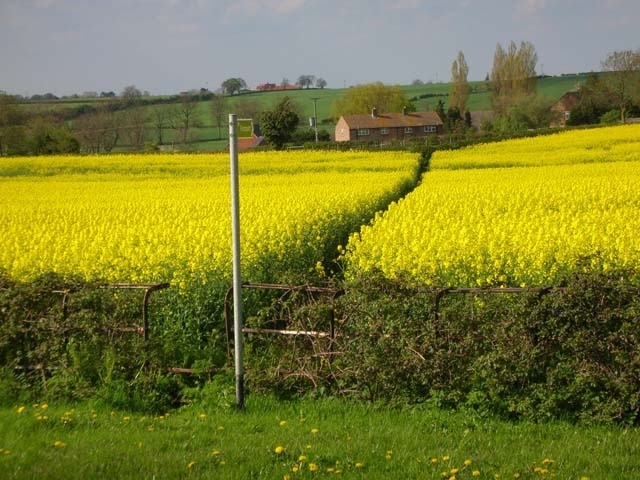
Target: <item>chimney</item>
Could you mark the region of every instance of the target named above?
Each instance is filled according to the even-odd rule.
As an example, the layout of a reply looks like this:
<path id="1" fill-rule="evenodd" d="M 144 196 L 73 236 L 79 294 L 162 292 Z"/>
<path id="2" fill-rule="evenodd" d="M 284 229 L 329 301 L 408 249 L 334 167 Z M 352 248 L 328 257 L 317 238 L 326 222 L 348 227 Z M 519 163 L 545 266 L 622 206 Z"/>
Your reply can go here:
<path id="1" fill-rule="evenodd" d="M 371 113 L 372 118 L 376 118 L 377 116 L 377 108 L 375 107 L 373 107 Z"/>
<path id="2" fill-rule="evenodd" d="M 407 107 L 405 106 L 403 106 L 402 113 L 403 116 L 406 116 L 407 114 Z"/>

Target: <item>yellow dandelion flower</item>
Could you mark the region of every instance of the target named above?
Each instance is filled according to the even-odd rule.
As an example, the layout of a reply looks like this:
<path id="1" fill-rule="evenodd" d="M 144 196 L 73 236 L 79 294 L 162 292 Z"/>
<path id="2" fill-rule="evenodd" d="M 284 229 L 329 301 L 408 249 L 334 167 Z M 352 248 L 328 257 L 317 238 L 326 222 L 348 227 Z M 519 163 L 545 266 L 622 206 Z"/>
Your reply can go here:
<path id="1" fill-rule="evenodd" d="M 217 430 L 220 431 L 224 430 L 224 426 L 221 426 L 221 425 L 217 427 Z"/>
<path id="2" fill-rule="evenodd" d="M 472 472 L 472 476 L 475 477 L 477 477 L 481 475 L 481 472 L 478 470 L 473 470 Z"/>
<path id="3" fill-rule="evenodd" d="M 25 411 L 26 407 L 24 406 L 19 406 L 17 409 L 17 413 L 20 414 L 21 414 Z"/>
<path id="4" fill-rule="evenodd" d="M 432 459 L 431 457 L 431 463 L 433 464 L 437 464 L 438 462 L 438 458 L 433 457 Z"/>
<path id="5" fill-rule="evenodd" d="M 442 457 L 442 460 L 445 461 L 445 462 L 450 460 L 450 456 L 448 455 L 446 455 Z"/>
<path id="6" fill-rule="evenodd" d="M 522 475 L 518 472 L 516 472 L 515 474 L 514 472 L 513 478 L 515 479 L 519 479 L 521 476 Z"/>
<path id="7" fill-rule="evenodd" d="M 355 464 L 355 468 L 358 469 L 362 468 L 364 467 L 364 463 L 362 462 L 358 462 Z"/>
<path id="8" fill-rule="evenodd" d="M 66 446 L 66 443 L 63 442 L 59 440 L 58 440 L 54 442 L 54 446 L 58 448 L 62 448 Z"/>
<path id="9" fill-rule="evenodd" d="M 590 480 L 589 477 L 585 476 L 583 476 L 579 478 L 581 479 L 579 480 Z"/>
<path id="10" fill-rule="evenodd" d="M 469 466 L 473 463 L 472 462 L 470 459 L 466 459 L 464 462 L 464 465 L 468 467 Z"/>
<path id="11" fill-rule="evenodd" d="M 197 463 L 194 461 L 192 461 L 188 463 L 187 468 L 190 469 Z"/>
<path id="12" fill-rule="evenodd" d="M 283 480 L 291 480 L 291 479 L 290 475 L 287 474 L 283 476 Z"/>
<path id="13" fill-rule="evenodd" d="M 310 444 L 308 444 L 304 447 L 307 449 L 312 449 L 312 445 Z"/>
<path id="14" fill-rule="evenodd" d="M 204 419 L 208 416 L 204 413 L 201 413 L 199 416 L 200 419 Z"/>
<path id="15" fill-rule="evenodd" d="M 546 458 L 542 461 L 543 462 L 541 463 L 545 465 L 554 463 L 554 460 L 547 458 Z"/>
<path id="16" fill-rule="evenodd" d="M 40 408 L 42 409 L 46 409 L 48 408 L 48 404 L 44 403 L 42 404 L 41 404 Z"/>
<path id="17" fill-rule="evenodd" d="M 335 469 L 334 467 L 327 467 L 326 470 L 327 473 L 333 473 Z"/>
<path id="18" fill-rule="evenodd" d="M 456 476 L 454 475 L 452 476 L 451 477 L 450 475 L 449 480 L 457 480 Z"/>
<path id="19" fill-rule="evenodd" d="M 286 420 L 281 420 L 279 423 L 280 428 L 281 427 L 284 427 L 286 424 L 287 423 Z"/>
<path id="20" fill-rule="evenodd" d="M 221 455 L 221 451 L 216 449 L 212 451 L 211 455 L 213 456 L 217 456 Z"/>
<path id="21" fill-rule="evenodd" d="M 279 445 L 275 447 L 274 452 L 279 455 L 283 453 L 285 451 L 285 447 Z"/>
<path id="22" fill-rule="evenodd" d="M 311 430 L 311 434 L 315 434 L 314 435 L 318 433 L 320 431 L 316 428 L 312 428 Z"/>
<path id="23" fill-rule="evenodd" d="M 299 470 L 300 469 L 298 465 L 297 464 L 292 466 L 292 472 L 297 473 Z"/>
<path id="24" fill-rule="evenodd" d="M 226 464 L 226 462 L 223 458 L 223 460 L 220 460 L 219 465 L 221 465 L 221 466 Z"/>
<path id="25" fill-rule="evenodd" d="M 305 455 L 300 455 L 298 459 L 298 461 L 303 462 L 307 460 L 307 456 Z"/>
<path id="26" fill-rule="evenodd" d="M 459 471 L 459 469 L 457 468 L 453 468 L 450 470 L 450 474 L 452 475 L 456 475 Z"/>
<path id="27" fill-rule="evenodd" d="M 315 463 L 310 463 L 309 466 L 309 470 L 312 472 L 316 472 L 318 469 L 318 465 Z"/>

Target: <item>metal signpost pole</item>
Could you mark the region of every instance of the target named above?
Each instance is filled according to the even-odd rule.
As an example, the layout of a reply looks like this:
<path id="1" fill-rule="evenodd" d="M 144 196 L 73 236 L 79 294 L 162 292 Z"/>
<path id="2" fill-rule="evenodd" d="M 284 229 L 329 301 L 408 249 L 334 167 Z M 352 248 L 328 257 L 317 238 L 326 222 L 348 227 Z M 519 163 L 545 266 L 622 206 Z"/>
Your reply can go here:
<path id="1" fill-rule="evenodd" d="M 314 123 L 315 139 L 315 143 L 318 143 L 318 137 L 317 116 L 317 100 L 319 100 L 319 97 L 313 97 L 312 100 L 314 104 Z"/>
<path id="2" fill-rule="evenodd" d="M 231 204 L 232 226 L 233 268 L 233 289 L 234 311 L 234 345 L 236 392 L 236 404 L 238 409 L 244 410 L 244 382 L 243 359 L 243 345 L 242 330 L 243 326 L 242 311 L 242 288 L 240 254 L 240 232 L 239 209 L 238 152 L 237 118 L 236 114 L 229 114 L 230 165 L 231 175 Z"/>

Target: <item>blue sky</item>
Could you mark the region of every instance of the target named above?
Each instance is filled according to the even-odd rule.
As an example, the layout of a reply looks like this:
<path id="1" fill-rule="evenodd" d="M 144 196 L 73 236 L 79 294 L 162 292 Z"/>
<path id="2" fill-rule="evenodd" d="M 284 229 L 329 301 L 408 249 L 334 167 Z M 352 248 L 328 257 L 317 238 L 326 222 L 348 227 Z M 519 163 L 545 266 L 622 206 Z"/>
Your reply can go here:
<path id="1" fill-rule="evenodd" d="M 285 77 L 294 83 L 300 75 L 307 74 L 324 78 L 332 88 L 376 81 L 392 84 L 407 84 L 416 79 L 427 81 L 449 81 L 451 63 L 462 50 L 469 65 L 469 80 L 481 80 L 489 72 L 497 42 L 506 47 L 510 41 L 528 41 L 534 44 L 539 57 L 537 71 L 553 75 L 597 70 L 608 52 L 640 48 L 640 0 L 205 0 L 0 0 L 0 90 L 23 95 L 51 92 L 59 96 L 88 91 L 120 91 L 129 84 L 158 95 L 205 87 L 215 91 L 226 77 L 243 77 L 251 88 L 262 82 L 278 83 Z"/>

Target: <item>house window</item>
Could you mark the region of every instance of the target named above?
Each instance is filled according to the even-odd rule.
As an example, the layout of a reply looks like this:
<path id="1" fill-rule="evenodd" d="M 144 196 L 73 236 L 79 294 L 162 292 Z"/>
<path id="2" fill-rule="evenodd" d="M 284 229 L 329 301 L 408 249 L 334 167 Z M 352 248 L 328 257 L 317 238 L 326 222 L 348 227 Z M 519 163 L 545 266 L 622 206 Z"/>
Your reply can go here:
<path id="1" fill-rule="evenodd" d="M 381 128 L 380 130 L 380 134 L 383 135 L 388 135 L 389 133 L 389 129 L 387 128 Z"/>
<path id="2" fill-rule="evenodd" d="M 357 130 L 357 135 L 360 136 L 366 136 L 370 135 L 370 130 L 367 128 L 362 128 Z"/>
<path id="3" fill-rule="evenodd" d="M 433 125 L 425 125 L 424 128 L 424 132 L 427 133 L 436 133 L 437 131 L 437 126 Z"/>
<path id="4" fill-rule="evenodd" d="M 409 133 L 413 133 L 413 128 L 411 127 L 405 127 L 404 129 L 404 133 L 408 134 Z"/>

